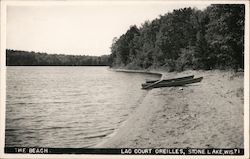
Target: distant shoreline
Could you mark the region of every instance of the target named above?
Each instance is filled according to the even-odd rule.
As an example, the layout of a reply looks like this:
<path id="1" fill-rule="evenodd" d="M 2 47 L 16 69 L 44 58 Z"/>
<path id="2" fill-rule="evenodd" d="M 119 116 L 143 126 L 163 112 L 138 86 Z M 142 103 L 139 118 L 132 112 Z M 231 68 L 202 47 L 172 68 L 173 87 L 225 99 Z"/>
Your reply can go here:
<path id="1" fill-rule="evenodd" d="M 138 73 L 151 74 L 161 76 L 161 79 L 163 77 L 164 73 L 159 71 L 155 71 L 145 70 L 135 70 L 121 69 L 110 68 L 110 70 L 117 72 L 121 72 L 132 73 Z"/>
<path id="2" fill-rule="evenodd" d="M 58 67 L 63 67 L 65 66 L 70 67 L 68 66 L 77 67 L 83 67 L 87 66 L 100 67 L 110 67 L 106 65 L 6 65 L 6 67 L 55 67 L 53 66 Z"/>
<path id="3" fill-rule="evenodd" d="M 6 52 L 6 66 L 110 66 L 110 59 L 109 55 L 96 56 L 80 55 L 74 55 L 54 54 L 50 54 L 37 52 L 29 51 L 15 50 L 11 50 L 7 49 Z"/>

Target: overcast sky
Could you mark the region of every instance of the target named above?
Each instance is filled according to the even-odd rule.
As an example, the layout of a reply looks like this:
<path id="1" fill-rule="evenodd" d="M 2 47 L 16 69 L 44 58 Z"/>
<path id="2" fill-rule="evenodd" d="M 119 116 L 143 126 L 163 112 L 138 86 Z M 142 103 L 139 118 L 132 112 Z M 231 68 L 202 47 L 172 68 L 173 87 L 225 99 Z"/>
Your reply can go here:
<path id="1" fill-rule="evenodd" d="M 110 47 L 112 43 L 112 39 L 125 33 L 130 26 L 135 24 L 139 26 L 147 20 L 152 20 L 168 12 L 172 12 L 175 9 L 186 7 L 195 7 L 199 9 L 203 9 L 209 5 L 208 3 L 192 4 L 186 2 L 186 4 L 181 3 L 151 2 L 138 2 L 136 3 L 132 1 L 128 3 L 123 2 L 105 2 L 85 3 L 80 5 L 50 6 L 8 6 L 7 11 L 7 49 L 14 49 L 32 51 L 38 51 L 50 53 L 70 54 L 81 55 L 97 55 L 110 54 Z"/>

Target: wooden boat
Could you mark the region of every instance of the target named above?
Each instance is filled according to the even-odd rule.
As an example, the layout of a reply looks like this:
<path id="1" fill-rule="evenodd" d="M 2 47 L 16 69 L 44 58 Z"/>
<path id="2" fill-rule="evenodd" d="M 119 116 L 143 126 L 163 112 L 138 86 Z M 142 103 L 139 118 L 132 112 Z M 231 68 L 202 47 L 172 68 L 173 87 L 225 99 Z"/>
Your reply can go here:
<path id="1" fill-rule="evenodd" d="M 181 77 L 177 78 L 167 79 L 162 80 L 162 82 L 166 82 L 177 81 L 181 80 L 190 79 L 194 78 L 194 75 L 189 76 Z M 160 80 L 149 80 L 151 81 L 146 81 L 146 83 L 154 83 Z"/>
<path id="2" fill-rule="evenodd" d="M 194 75 L 190 75 L 192 76 L 187 76 L 176 78 L 169 79 L 157 80 L 146 81 L 146 83 L 143 83 L 142 86 L 143 88 L 152 87 L 149 85 L 154 85 L 158 83 L 166 83 L 170 82 L 183 80 L 187 79 L 191 79 L 194 78 Z"/>
<path id="3" fill-rule="evenodd" d="M 198 77 L 200 78 L 194 78 L 181 80 L 175 81 L 163 82 L 163 79 L 162 81 L 158 81 L 158 83 L 146 84 L 143 85 L 142 88 L 143 89 L 160 88 L 161 87 L 168 87 L 183 86 L 183 85 L 195 83 L 200 82 L 202 81 L 203 77 Z"/>

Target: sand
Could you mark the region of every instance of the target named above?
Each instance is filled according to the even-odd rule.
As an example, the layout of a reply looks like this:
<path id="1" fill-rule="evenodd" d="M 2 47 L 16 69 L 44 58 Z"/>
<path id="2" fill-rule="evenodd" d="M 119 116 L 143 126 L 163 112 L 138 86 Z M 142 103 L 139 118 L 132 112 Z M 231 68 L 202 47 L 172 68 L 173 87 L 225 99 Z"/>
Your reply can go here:
<path id="1" fill-rule="evenodd" d="M 244 118 L 243 99 L 244 77 L 243 73 L 235 73 L 228 71 L 222 71 L 216 70 L 214 71 L 186 71 L 179 73 L 163 73 L 167 78 L 178 77 L 186 75 L 195 75 L 195 77 L 204 77 L 203 81 L 200 83 L 190 85 L 183 87 L 168 87 L 149 90 L 147 95 L 142 102 L 130 116 L 126 122 L 107 140 L 96 146 L 97 147 L 108 148 L 123 148 L 127 147 L 132 148 L 154 148 L 158 147 L 173 148 L 173 147 L 182 148 L 190 147 L 197 148 L 244 148 L 244 128 L 243 124 Z"/>

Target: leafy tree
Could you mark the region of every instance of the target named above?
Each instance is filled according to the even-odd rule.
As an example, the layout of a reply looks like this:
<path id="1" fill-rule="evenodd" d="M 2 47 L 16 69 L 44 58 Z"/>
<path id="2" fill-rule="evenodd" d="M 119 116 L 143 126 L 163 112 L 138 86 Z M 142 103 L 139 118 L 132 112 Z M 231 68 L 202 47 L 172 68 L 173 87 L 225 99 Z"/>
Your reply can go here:
<path id="1" fill-rule="evenodd" d="M 207 25 L 206 36 L 207 41 L 212 51 L 215 55 L 217 62 L 218 67 L 232 67 L 236 69 L 239 68 L 243 68 L 244 54 L 244 22 L 245 6 L 242 4 L 219 4 L 217 5 L 212 5 L 208 7 L 206 11 L 209 17 L 209 24 Z"/>
<path id="2" fill-rule="evenodd" d="M 114 41 L 111 48 L 111 56 L 112 66 L 133 69 L 163 68 L 169 71 L 191 69 L 209 69 L 218 68 L 222 69 L 231 68 L 243 68 L 244 64 L 244 22 L 245 6 L 240 4 L 220 4 L 209 6 L 203 11 L 192 8 L 185 8 L 173 10 L 173 12 L 162 15 L 152 21 L 145 21 L 139 29 L 135 26 L 131 26 L 129 30 Z"/>

